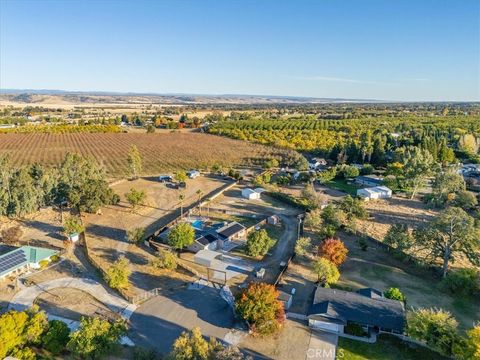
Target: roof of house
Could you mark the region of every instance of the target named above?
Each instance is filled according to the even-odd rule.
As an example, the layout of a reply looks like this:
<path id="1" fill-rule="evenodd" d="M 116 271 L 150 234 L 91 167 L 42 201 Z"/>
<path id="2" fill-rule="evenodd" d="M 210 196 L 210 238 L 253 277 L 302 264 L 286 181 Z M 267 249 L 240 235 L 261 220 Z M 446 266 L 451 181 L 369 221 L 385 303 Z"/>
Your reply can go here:
<path id="1" fill-rule="evenodd" d="M 384 297 L 382 292 L 378 290 L 371 288 L 365 288 L 357 291 L 356 291 L 358 294 L 372 298 L 382 298 Z"/>
<path id="2" fill-rule="evenodd" d="M 364 293 L 369 293 L 371 296 L 362 295 L 361 293 L 318 287 L 315 292 L 313 304 L 309 312 L 309 318 L 314 320 L 327 318 L 339 323 L 346 324 L 350 322 L 403 332 L 405 327 L 405 311 L 403 302 L 376 296 L 380 291 L 372 289 L 361 290 Z"/>
<path id="3" fill-rule="evenodd" d="M 366 192 L 370 194 L 379 193 L 383 193 L 385 192 L 390 193 L 391 191 L 392 190 L 385 186 L 375 186 L 377 187 L 372 187 L 360 189 L 357 190 L 357 194 L 358 193 Z"/>
<path id="4" fill-rule="evenodd" d="M 54 250 L 36 247 L 28 246 L 22 246 L 22 247 L 14 249 L 0 256 L 0 276 L 7 274 L 26 265 L 30 264 L 34 264 L 46 259 L 58 253 L 58 251 Z"/>
<path id="5" fill-rule="evenodd" d="M 242 194 L 245 195 L 255 194 L 258 193 L 254 190 L 250 188 L 246 188 L 242 190 Z"/>
<path id="6" fill-rule="evenodd" d="M 288 302 L 292 296 L 292 295 L 283 291 L 279 291 L 278 301 L 279 299 L 279 301 Z"/>
<path id="7" fill-rule="evenodd" d="M 379 184 L 383 183 L 383 179 L 373 175 L 366 175 L 364 176 L 359 176 L 355 178 L 355 181 L 359 181 L 368 182 L 372 183 Z"/>
<path id="8" fill-rule="evenodd" d="M 222 238 L 227 238 L 232 236 L 246 229 L 243 225 L 237 222 L 232 222 L 217 230 L 218 235 Z"/>
<path id="9" fill-rule="evenodd" d="M 196 240 L 196 241 L 205 246 L 217 240 L 217 237 L 212 234 L 208 233 L 209 234 L 206 234 L 197 239 Z"/>

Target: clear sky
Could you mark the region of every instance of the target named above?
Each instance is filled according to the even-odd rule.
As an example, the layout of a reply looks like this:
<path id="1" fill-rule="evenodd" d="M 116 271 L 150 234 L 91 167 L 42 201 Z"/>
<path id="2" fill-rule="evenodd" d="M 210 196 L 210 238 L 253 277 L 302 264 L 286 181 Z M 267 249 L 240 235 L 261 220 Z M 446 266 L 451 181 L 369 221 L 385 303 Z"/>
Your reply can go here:
<path id="1" fill-rule="evenodd" d="M 0 88 L 34 89 L 91 90 L 137 92 L 219 94 L 253 94 L 396 100 L 480 100 L 480 0 L 296 0 L 286 1 L 278 0 L 104 1 L 42 1 L 0 0 Z"/>

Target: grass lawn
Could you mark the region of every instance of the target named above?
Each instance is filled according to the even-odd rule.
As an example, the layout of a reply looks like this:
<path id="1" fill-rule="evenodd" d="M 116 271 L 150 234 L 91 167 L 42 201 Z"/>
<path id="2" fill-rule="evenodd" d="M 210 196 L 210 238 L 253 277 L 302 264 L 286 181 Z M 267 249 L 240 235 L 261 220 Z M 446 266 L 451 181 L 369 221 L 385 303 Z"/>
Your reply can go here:
<path id="1" fill-rule="evenodd" d="M 358 189 L 355 185 L 346 183 L 348 181 L 344 179 L 333 179 L 335 180 L 328 181 L 325 185 L 331 188 L 345 192 L 353 196 L 356 196 L 357 189 Z"/>
<path id="2" fill-rule="evenodd" d="M 424 360 L 438 360 L 447 359 L 438 353 L 423 347 L 405 342 L 395 336 L 387 335 L 378 336 L 377 343 L 371 344 L 339 337 L 337 353 L 337 359 L 348 360 L 415 360 L 419 359 Z"/>

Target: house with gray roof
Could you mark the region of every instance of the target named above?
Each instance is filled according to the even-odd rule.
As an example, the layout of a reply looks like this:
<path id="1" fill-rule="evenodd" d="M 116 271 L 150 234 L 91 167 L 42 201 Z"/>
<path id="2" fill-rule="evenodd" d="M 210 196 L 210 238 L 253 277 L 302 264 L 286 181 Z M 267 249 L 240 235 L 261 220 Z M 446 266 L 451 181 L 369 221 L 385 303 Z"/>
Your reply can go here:
<path id="1" fill-rule="evenodd" d="M 308 314 L 309 327 L 313 328 L 342 334 L 345 327 L 349 324 L 354 324 L 362 326 L 367 333 L 373 333 L 386 332 L 399 334 L 403 334 L 405 330 L 405 311 L 404 304 L 399 301 L 385 298 L 382 292 L 375 289 L 362 289 L 356 292 L 352 292 L 328 288 L 318 287 L 315 291 L 313 303 Z"/>

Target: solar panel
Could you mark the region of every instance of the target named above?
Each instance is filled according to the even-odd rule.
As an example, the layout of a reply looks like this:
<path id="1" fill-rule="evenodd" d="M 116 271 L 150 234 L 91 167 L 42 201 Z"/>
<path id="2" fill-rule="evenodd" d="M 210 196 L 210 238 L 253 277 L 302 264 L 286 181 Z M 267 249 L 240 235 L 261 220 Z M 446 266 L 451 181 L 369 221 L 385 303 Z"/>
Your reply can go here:
<path id="1" fill-rule="evenodd" d="M 21 264 L 27 261 L 26 255 L 24 251 L 22 249 L 18 249 L 8 254 L 7 254 L 1 258 L 0 259 L 0 272 L 3 272 Z"/>

